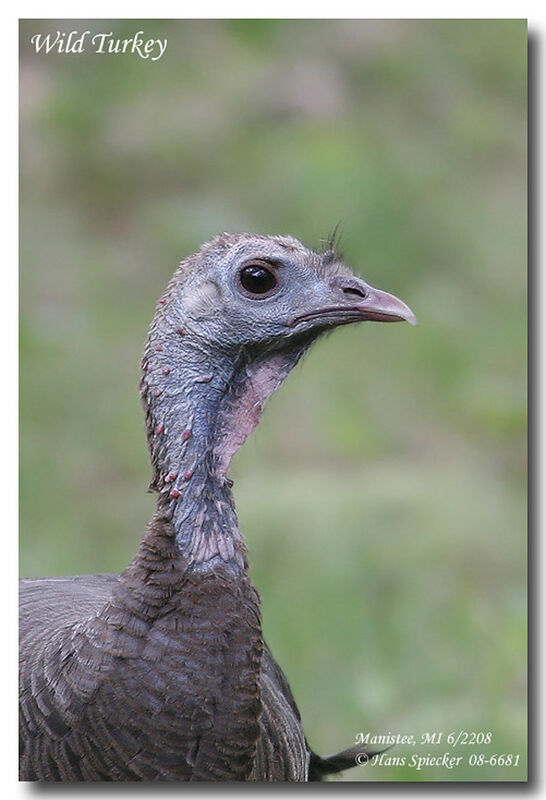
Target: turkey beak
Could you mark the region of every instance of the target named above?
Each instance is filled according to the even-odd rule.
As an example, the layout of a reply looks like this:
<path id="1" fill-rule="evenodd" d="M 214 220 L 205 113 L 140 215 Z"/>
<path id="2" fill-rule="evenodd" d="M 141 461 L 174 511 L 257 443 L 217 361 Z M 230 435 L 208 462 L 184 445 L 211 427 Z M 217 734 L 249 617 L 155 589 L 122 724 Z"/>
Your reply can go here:
<path id="1" fill-rule="evenodd" d="M 411 309 L 402 301 L 394 295 L 359 282 L 357 290 L 352 286 L 343 289 L 345 295 L 356 297 L 360 294 L 363 300 L 352 304 L 352 308 L 360 314 L 363 321 L 367 320 L 385 322 L 392 322 L 405 321 L 415 327 L 417 320 Z"/>
<path id="2" fill-rule="evenodd" d="M 417 321 L 415 315 L 407 305 L 394 295 L 370 286 L 362 280 L 355 277 L 337 277 L 328 287 L 327 300 L 325 304 L 298 316 L 289 323 L 292 328 L 300 323 L 333 326 L 365 321 L 393 322 L 406 321 L 412 325 L 416 325 Z"/>

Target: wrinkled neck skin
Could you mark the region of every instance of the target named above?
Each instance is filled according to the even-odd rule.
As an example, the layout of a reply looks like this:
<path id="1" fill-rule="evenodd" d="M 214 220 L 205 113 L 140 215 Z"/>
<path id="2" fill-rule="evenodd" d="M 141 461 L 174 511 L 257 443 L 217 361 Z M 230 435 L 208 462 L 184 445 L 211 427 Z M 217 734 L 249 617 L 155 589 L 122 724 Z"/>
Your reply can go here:
<path id="1" fill-rule="evenodd" d="M 247 570 L 246 549 L 238 525 L 228 472 L 232 457 L 258 423 L 264 403 L 286 377 L 311 343 L 306 341 L 287 343 L 283 349 L 253 351 L 247 347 L 212 350 L 203 340 L 189 335 L 179 322 L 171 325 L 153 325 L 142 362 L 141 394 L 146 416 L 148 440 L 154 474 L 150 488 L 159 493 L 158 513 L 171 524 L 178 550 L 193 571 L 201 571 L 224 565 L 235 571 Z"/>

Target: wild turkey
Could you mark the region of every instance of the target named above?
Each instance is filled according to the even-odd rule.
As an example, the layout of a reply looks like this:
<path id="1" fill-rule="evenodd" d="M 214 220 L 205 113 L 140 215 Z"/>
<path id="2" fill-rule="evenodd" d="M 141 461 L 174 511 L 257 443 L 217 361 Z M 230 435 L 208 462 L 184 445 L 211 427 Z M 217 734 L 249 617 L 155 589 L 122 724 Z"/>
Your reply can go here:
<path id="1" fill-rule="evenodd" d="M 353 749 L 323 760 L 309 749 L 288 683 L 262 639 L 259 598 L 248 577 L 246 548 L 239 530 L 227 471 L 233 455 L 256 425 L 265 402 L 316 339 L 335 326 L 365 320 L 415 322 L 411 310 L 394 296 L 374 289 L 352 274 L 332 248 L 316 254 L 291 237 L 242 234 L 219 234 L 180 264 L 156 310 L 143 356 L 141 388 L 153 474 L 151 488 L 158 493 L 157 509 L 135 557 L 123 573 L 21 580 L 20 779 L 44 781 L 141 781 L 308 781 L 355 764 Z"/>

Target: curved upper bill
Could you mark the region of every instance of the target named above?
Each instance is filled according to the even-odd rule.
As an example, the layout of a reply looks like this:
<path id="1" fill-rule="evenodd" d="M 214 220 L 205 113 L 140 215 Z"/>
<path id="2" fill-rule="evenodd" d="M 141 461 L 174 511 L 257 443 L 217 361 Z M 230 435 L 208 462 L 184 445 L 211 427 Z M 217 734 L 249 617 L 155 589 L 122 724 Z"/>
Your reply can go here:
<path id="1" fill-rule="evenodd" d="M 412 325 L 417 325 L 417 320 L 413 312 L 405 303 L 395 296 L 387 292 L 370 287 L 368 287 L 366 298 L 351 307 L 361 315 L 363 320 L 368 320 L 386 322 L 406 321 Z"/>

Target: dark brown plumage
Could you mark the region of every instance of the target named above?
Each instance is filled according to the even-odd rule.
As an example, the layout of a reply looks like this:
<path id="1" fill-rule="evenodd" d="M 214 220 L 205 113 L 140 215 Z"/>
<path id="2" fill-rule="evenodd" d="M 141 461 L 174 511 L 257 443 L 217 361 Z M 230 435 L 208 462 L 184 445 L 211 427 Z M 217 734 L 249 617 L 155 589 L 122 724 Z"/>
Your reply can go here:
<path id="1" fill-rule="evenodd" d="M 223 233 L 181 264 L 157 308 L 144 354 L 141 390 L 153 470 L 152 488 L 159 493 L 157 509 L 135 557 L 122 575 L 95 575 L 21 580 L 20 779 L 46 781 L 139 781 L 143 780 L 286 781 L 321 780 L 323 776 L 354 764 L 353 749 L 323 760 L 309 750 L 289 684 L 262 639 L 259 598 L 247 575 L 246 549 L 238 527 L 227 472 L 232 456 L 257 423 L 263 404 L 317 337 L 336 325 L 367 319 L 414 321 L 407 306 L 354 277 L 334 253 L 314 254 L 292 238 Z"/>

